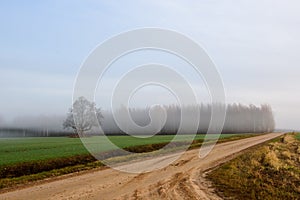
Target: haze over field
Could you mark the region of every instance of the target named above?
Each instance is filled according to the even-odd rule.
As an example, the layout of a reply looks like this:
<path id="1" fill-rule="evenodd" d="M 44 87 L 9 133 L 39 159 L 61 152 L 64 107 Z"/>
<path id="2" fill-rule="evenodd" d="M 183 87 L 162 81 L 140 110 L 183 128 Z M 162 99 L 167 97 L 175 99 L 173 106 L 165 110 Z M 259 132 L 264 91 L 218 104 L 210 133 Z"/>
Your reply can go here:
<path id="1" fill-rule="evenodd" d="M 218 68 L 224 83 L 228 103 L 258 104 L 269 103 L 274 111 L 277 128 L 299 129 L 299 90 L 300 58 L 298 54 L 300 50 L 299 34 L 300 4 L 297 0 L 285 1 L 231 1 L 187 2 L 171 1 L 115 2 L 108 2 L 86 1 L 84 5 L 78 2 L 58 1 L 47 1 L 39 2 L 29 1 L 16 3 L 6 2 L 0 2 L 0 21 L 1 25 L 0 50 L 0 126 L 6 123 L 30 121 L 34 122 L 42 115 L 49 118 L 56 116 L 64 116 L 71 104 L 74 80 L 81 64 L 88 55 L 97 45 L 113 35 L 132 29 L 144 27 L 160 27 L 178 31 L 190 37 L 203 46 Z M 131 55 L 116 62 L 111 70 L 106 72 L 103 85 L 109 85 L 115 81 L 132 66 L 147 62 L 162 62 L 168 64 L 181 73 L 189 80 L 197 92 L 198 103 L 209 102 L 209 94 L 202 80 L 195 76 L 189 65 L 174 56 L 163 53 L 144 51 Z M 169 92 L 157 87 L 147 87 L 137 93 L 132 100 L 132 106 L 144 107 L 155 103 L 172 104 L 177 101 Z M 105 109 L 109 107 L 110 103 L 106 97 L 112 89 L 107 87 L 104 93 L 96 92 L 96 104 Z"/>
<path id="2" fill-rule="evenodd" d="M 273 199 L 298 199 L 300 192 L 300 158 L 300 108 L 299 78 L 300 70 L 300 0 L 266 0 L 220 1 L 190 0 L 96 1 L 49 0 L 29 1 L 0 1 L 0 199 L 12 200 L 25 199 L 78 199 L 127 199 Z"/>

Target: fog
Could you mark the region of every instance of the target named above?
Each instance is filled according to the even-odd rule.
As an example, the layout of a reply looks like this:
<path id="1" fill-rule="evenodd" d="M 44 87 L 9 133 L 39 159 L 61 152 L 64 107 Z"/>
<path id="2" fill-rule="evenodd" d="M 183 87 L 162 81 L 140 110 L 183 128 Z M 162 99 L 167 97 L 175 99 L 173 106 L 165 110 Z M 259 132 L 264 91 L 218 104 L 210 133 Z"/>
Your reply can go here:
<path id="1" fill-rule="evenodd" d="M 223 133 L 254 133 L 271 132 L 275 129 L 275 125 L 273 113 L 271 107 L 268 105 L 257 106 L 253 105 L 231 104 L 227 106 L 225 125 L 224 123 Z M 161 127 L 163 127 L 159 133 L 164 134 L 176 134 L 178 130 L 180 124 L 181 114 L 181 108 L 176 105 L 169 105 L 167 106 L 162 106 L 167 114 L 167 118 L 165 124 Z M 185 106 L 185 109 L 190 110 L 199 110 L 200 114 L 200 120 L 198 124 L 198 133 L 206 133 L 208 129 L 211 119 L 211 105 L 207 104 L 203 104 L 199 105 Z M 103 113 L 104 117 L 102 124 L 102 127 L 105 133 L 110 134 L 117 134 L 124 133 L 120 129 L 115 121 L 111 112 L 107 111 Z M 150 123 L 149 112 L 150 108 L 141 109 L 135 108 L 131 108 L 129 111 L 133 120 L 137 125 L 141 126 L 145 126 Z M 185 127 L 181 132 L 181 133 L 189 134 L 189 127 Z M 156 127 L 160 126 L 159 123 L 164 120 L 157 120 L 157 125 L 153 127 L 153 132 L 155 132 Z M 128 133 L 143 134 L 137 132 L 133 129 L 134 130 L 127 130 Z M 118 113 L 122 113 L 121 109 Z M 219 105 L 219 109 L 220 107 L 223 105 Z M 161 116 L 156 116 L 159 118 Z"/>
<path id="2" fill-rule="evenodd" d="M 253 105 L 229 104 L 227 107 L 225 125 L 224 123 L 223 133 L 237 133 L 270 132 L 275 129 L 275 123 L 272 108 L 266 104 L 258 106 Z M 65 135 L 72 132 L 72 130 L 65 130 L 62 125 L 67 115 L 40 115 L 38 116 L 27 116 L 17 117 L 10 122 L 2 123 L 5 121 L 1 120 L 0 126 L 2 131 L 2 137 L 14 136 L 52 136 Z M 181 115 L 181 108 L 177 105 L 163 105 L 161 106 L 166 112 L 166 119 L 164 124 L 156 124 L 150 131 L 141 133 L 133 129 L 125 131 L 128 133 L 141 134 L 151 134 L 155 133 L 164 134 L 177 134 L 180 123 Z M 185 106 L 186 110 L 198 110 L 200 114 L 200 119 L 197 133 L 206 133 L 208 129 L 211 119 L 211 104 L 202 104 L 198 105 Z M 121 130 L 114 119 L 112 111 L 104 110 L 103 115 L 104 117 L 101 122 L 101 127 L 105 134 L 124 134 L 124 130 Z M 151 121 L 149 114 L 150 107 L 145 108 L 130 108 L 129 112 L 133 121 L 139 126 L 147 126 Z M 163 123 L 163 120 L 160 120 L 161 116 L 156 116 L 156 123 Z M 181 133 L 188 134 L 190 129 L 187 128 L 181 131 Z M 116 112 L 120 115 L 122 115 L 122 107 Z M 157 132 L 157 127 L 163 127 Z M 99 134 L 99 132 L 95 133 L 95 129 L 90 132 Z"/>

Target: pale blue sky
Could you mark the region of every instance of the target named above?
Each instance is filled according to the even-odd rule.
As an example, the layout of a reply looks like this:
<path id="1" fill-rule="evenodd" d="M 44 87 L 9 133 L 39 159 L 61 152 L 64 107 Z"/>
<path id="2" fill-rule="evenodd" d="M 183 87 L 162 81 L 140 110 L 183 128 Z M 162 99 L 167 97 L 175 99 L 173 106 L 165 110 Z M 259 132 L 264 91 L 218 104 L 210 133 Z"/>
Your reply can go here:
<path id="1" fill-rule="evenodd" d="M 175 30 L 187 35 L 203 46 L 216 64 L 219 70 L 224 82 L 228 102 L 252 103 L 256 104 L 267 103 L 271 104 L 274 110 L 278 128 L 291 128 L 300 129 L 299 122 L 300 103 L 299 99 L 300 49 L 300 15 L 299 11 L 300 5 L 299 1 L 253 0 L 236 1 L 230 0 L 222 1 L 68 1 L 56 0 L 58 1 L 0 1 L 0 22 L 1 26 L 0 49 L 0 90 L 1 94 L 0 109 L 0 115 L 10 119 L 19 115 L 62 114 L 66 112 L 71 103 L 74 79 L 81 64 L 91 51 L 101 42 L 118 33 L 137 28 L 148 27 L 157 27 Z M 110 76 L 114 75 L 113 71 Z"/>

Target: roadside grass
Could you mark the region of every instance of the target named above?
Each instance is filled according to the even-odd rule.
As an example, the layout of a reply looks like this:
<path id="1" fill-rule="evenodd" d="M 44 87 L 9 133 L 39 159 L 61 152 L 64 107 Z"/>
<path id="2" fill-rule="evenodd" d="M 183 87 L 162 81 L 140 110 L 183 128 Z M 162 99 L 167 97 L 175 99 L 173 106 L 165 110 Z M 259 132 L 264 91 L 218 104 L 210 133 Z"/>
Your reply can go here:
<path id="1" fill-rule="evenodd" d="M 30 139 L 3 139 L 0 143 L 0 155 L 5 158 L 3 155 L 6 154 L 6 158 L 10 158 L 9 162 L 2 160 L 0 161 L 5 164 L 0 164 L 0 189 L 7 188 L 34 181 L 75 172 L 91 169 L 98 167 L 103 167 L 105 166 L 86 151 L 79 138 L 28 138 Z M 168 144 L 168 143 L 174 136 L 154 136 L 157 137 L 149 141 L 135 140 L 131 139 L 127 136 L 113 136 L 112 140 L 124 149 L 131 152 L 139 153 L 154 152 Z M 220 137 L 219 143 L 256 136 L 258 134 L 225 134 Z M 115 162 L 121 162 L 125 160 L 135 159 L 136 157 L 129 157 L 119 155 L 117 150 L 107 149 L 109 151 L 103 152 L 104 158 L 114 156 L 116 157 L 112 160 Z M 191 136 L 183 136 L 178 138 L 172 147 L 168 152 L 177 150 L 186 144 L 186 140 Z M 201 146 L 205 135 L 197 135 L 195 139 L 189 147 L 191 149 Z M 70 152 L 62 152 L 58 154 L 59 151 L 72 151 Z M 18 157 L 12 157 L 17 154 L 21 154 Z M 50 155 L 44 156 L 45 151 Z M 42 154 L 38 154 L 40 148 Z M 95 141 L 92 136 L 91 141 Z M 22 156 L 30 156 L 30 158 Z M 8 143 L 3 142 L 6 140 Z M 6 145 L 2 146 L 1 143 Z"/>
<path id="2" fill-rule="evenodd" d="M 296 139 L 300 140 L 300 133 L 296 133 L 295 136 Z"/>
<path id="3" fill-rule="evenodd" d="M 207 177 L 216 189 L 218 194 L 225 199 L 281 199 L 299 199 L 300 195 L 300 141 L 295 139 L 295 137 L 299 138 L 299 134 L 291 133 L 258 146 L 251 148 L 241 155 L 234 159 L 222 165 L 209 173 Z"/>
<path id="4" fill-rule="evenodd" d="M 0 181 L 0 193 L 10 190 L 10 189 L 30 183 L 35 183 L 33 182 L 44 180 L 49 178 L 53 178 L 77 172 L 94 169 L 95 168 L 100 168 L 98 169 L 105 168 L 105 167 L 100 161 L 97 161 L 88 163 L 82 164 L 80 164 L 72 166 L 68 166 L 63 168 L 55 169 L 49 171 L 45 171 L 34 174 L 25 175 L 17 177 L 7 178 L 1 178 Z"/>
<path id="5" fill-rule="evenodd" d="M 19 163 L 12 165 L 4 165 L 0 166 L 0 178 L 9 178 L 20 177 L 20 176 L 33 174 L 45 171 L 50 171 L 56 169 L 58 169 L 70 166 L 80 165 L 94 162 L 97 160 L 92 156 L 88 154 L 84 155 L 81 155 L 62 158 L 58 158 L 40 161 L 34 161 Z"/>

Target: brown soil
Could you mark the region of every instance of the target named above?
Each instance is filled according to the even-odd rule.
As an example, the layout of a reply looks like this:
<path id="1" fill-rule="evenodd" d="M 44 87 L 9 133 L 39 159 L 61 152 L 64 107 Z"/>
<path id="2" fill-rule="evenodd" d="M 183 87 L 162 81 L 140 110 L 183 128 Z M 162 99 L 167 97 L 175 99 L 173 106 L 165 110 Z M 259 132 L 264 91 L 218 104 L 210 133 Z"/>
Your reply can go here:
<path id="1" fill-rule="evenodd" d="M 248 138 L 240 140 L 217 144 L 211 153 L 203 159 L 198 158 L 199 150 L 197 149 L 188 151 L 181 156 L 177 161 L 166 167 L 161 169 L 146 173 L 138 174 L 127 173 L 112 169 L 108 169 L 97 171 L 93 171 L 80 175 L 60 180 L 52 181 L 45 183 L 6 193 L 0 195 L 0 199 L 47 199 L 51 200 L 64 199 L 134 199 L 220 199 L 209 185 L 203 178 L 206 171 L 219 165 L 235 157 L 239 152 L 250 147 L 264 142 L 282 135 L 282 133 L 274 133 Z M 166 155 L 158 158 L 150 159 L 119 166 L 121 170 L 128 168 L 133 168 L 142 169 L 157 163 L 162 165 L 174 156 L 172 155 Z"/>

